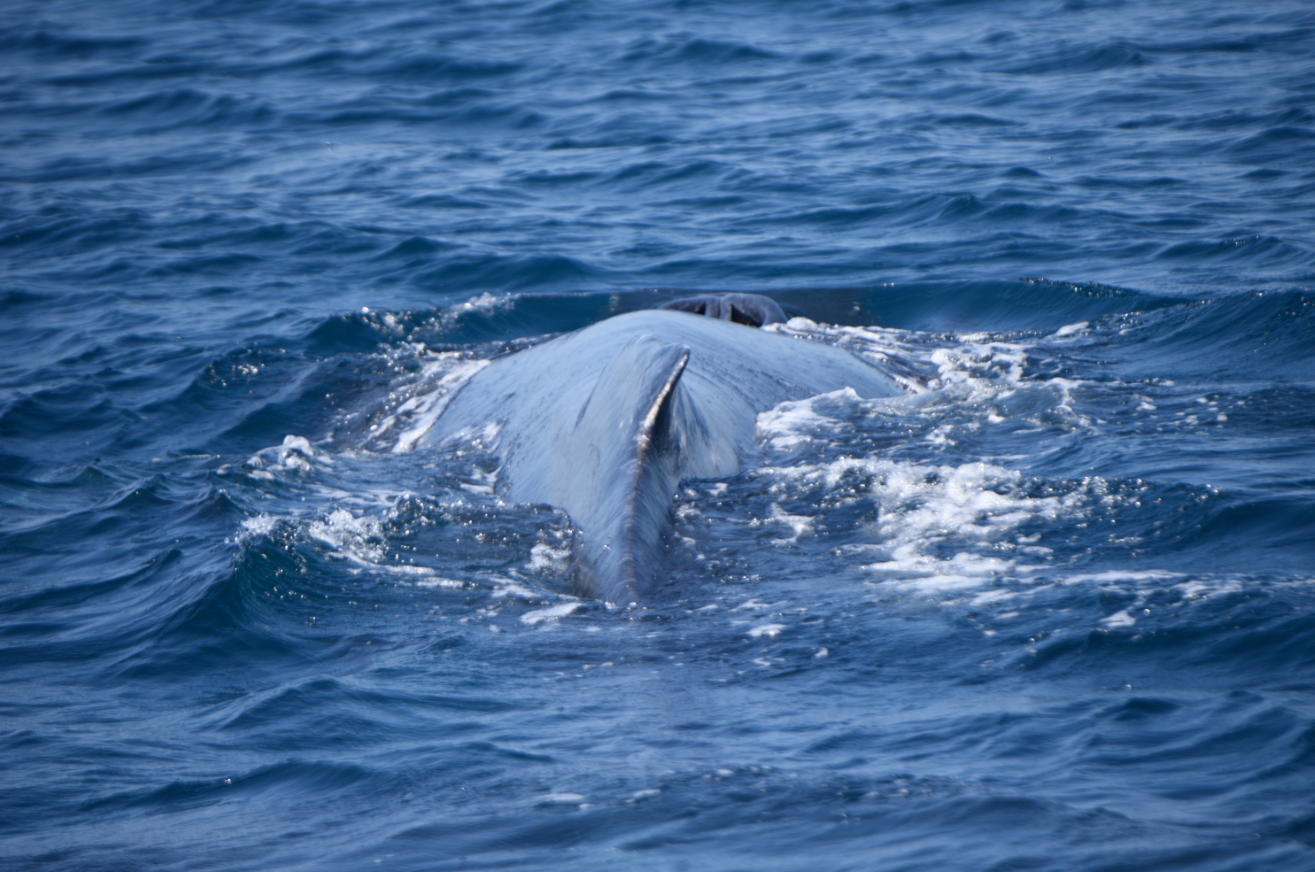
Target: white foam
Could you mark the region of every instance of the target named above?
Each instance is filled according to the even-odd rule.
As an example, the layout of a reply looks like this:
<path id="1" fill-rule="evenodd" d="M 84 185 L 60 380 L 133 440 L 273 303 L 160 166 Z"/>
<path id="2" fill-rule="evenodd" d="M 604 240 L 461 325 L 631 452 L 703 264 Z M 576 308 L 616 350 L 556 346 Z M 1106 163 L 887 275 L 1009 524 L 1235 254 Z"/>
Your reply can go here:
<path id="1" fill-rule="evenodd" d="M 970 607 L 980 608 L 1014 598 L 1018 595 L 1017 592 L 1002 588 L 998 588 L 977 593 L 969 603 Z"/>
<path id="2" fill-rule="evenodd" d="M 447 317 L 454 319 L 473 312 L 488 314 L 511 309 L 514 305 L 514 299 L 508 296 L 499 296 L 486 292 L 478 296 L 465 301 L 449 308 L 443 314 Z"/>
<path id="3" fill-rule="evenodd" d="M 1143 584 L 1149 582 L 1161 582 L 1186 577 L 1181 574 L 1163 570 L 1151 569 L 1149 570 L 1111 570 L 1098 573 L 1090 573 L 1069 575 L 1062 578 L 1065 583 L 1077 584 L 1086 583 L 1108 584 L 1122 582 L 1131 582 L 1135 584 Z"/>
<path id="4" fill-rule="evenodd" d="M 844 327 L 820 324 L 801 317 L 794 317 L 784 324 L 771 325 L 765 329 L 805 338 L 844 348 L 882 370 L 910 393 L 921 393 L 929 388 L 928 379 L 935 374 L 927 355 L 928 337 L 924 334 L 890 328 L 870 327 Z"/>
<path id="5" fill-rule="evenodd" d="M 569 547 L 556 548 L 546 543 L 540 542 L 533 546 L 531 550 L 531 556 L 527 569 L 532 572 L 547 572 L 559 574 L 565 571 L 568 566 L 571 552 Z"/>
<path id="6" fill-rule="evenodd" d="M 367 516 L 355 516 L 349 510 L 339 508 L 335 510 L 322 520 L 315 520 L 307 524 L 306 531 L 311 538 L 332 548 L 334 554 L 360 564 L 380 568 L 380 562 L 386 557 L 382 533 L 382 522 L 378 518 Z"/>
<path id="7" fill-rule="evenodd" d="M 524 624 L 535 625 L 547 621 L 555 620 L 569 615 L 581 607 L 581 602 L 568 602 L 544 609 L 531 611 L 522 615 L 520 619 Z"/>
<path id="8" fill-rule="evenodd" d="M 813 533 L 815 520 L 812 516 L 790 514 L 785 512 L 779 504 L 772 504 L 772 515 L 764 520 L 756 519 L 750 523 L 755 525 L 771 522 L 783 524 L 793 531 L 792 536 L 773 539 L 773 544 L 782 545 L 791 544 L 797 542 L 801 535 Z"/>
<path id="9" fill-rule="evenodd" d="M 763 637 L 772 638 L 778 637 L 785 628 L 786 630 L 786 625 L 778 623 L 768 623 L 751 628 L 747 633 L 750 637 L 757 638 Z"/>
<path id="10" fill-rule="evenodd" d="M 1017 343 L 991 342 L 988 337 L 977 335 L 963 336 L 959 345 L 938 349 L 932 352 L 931 359 L 938 366 L 940 387 L 961 383 L 981 390 L 993 388 L 1001 381 L 1010 386 L 1018 385 L 1024 381 L 1024 368 L 1028 361 L 1027 347 Z"/>
<path id="11" fill-rule="evenodd" d="M 494 590 L 493 594 L 494 598 L 512 598 L 530 601 L 538 598 L 534 592 L 518 584 L 508 581 L 503 581 L 500 587 Z"/>
<path id="12" fill-rule="evenodd" d="M 583 803 L 586 799 L 584 795 L 566 792 L 560 793 L 551 793 L 537 797 L 534 801 L 536 805 L 570 805 Z"/>
<path id="13" fill-rule="evenodd" d="M 993 464 L 977 462 L 954 466 L 934 466 L 875 458 L 844 457 L 827 463 L 763 468 L 759 473 L 776 481 L 786 491 L 823 490 L 834 495 L 840 482 L 857 476 L 869 479 L 871 485 L 839 499 L 850 502 L 873 498 L 881 509 L 869 544 L 846 549 L 868 559 L 862 568 L 898 584 L 930 590 L 956 590 L 982 586 L 1001 576 L 1032 572 L 1036 567 L 1018 562 L 1020 554 L 1044 558 L 1051 552 L 1030 535 L 1020 544 L 1016 532 L 1021 525 L 1036 522 L 1052 523 L 1061 518 L 1081 514 L 1090 504 L 1086 487 L 1080 485 L 1066 495 L 1035 497 L 1024 492 L 1022 474 Z M 811 528 L 812 519 L 794 521 L 797 536 Z M 954 549 L 952 557 L 943 556 L 948 547 Z"/>
<path id="14" fill-rule="evenodd" d="M 773 449 L 782 450 L 792 448 L 811 439 L 810 431 L 832 424 L 832 419 L 818 412 L 815 403 L 828 400 L 849 403 L 862 403 L 861 399 L 853 389 L 847 388 L 799 401 L 786 401 L 758 415 L 756 421 L 756 435 L 758 440 L 766 443 Z"/>
<path id="15" fill-rule="evenodd" d="M 488 365 L 489 361 L 466 359 L 455 353 L 437 354 L 438 360 L 428 365 L 419 377 L 424 390 L 406 400 L 391 414 L 374 426 L 372 436 L 378 438 L 397 428 L 398 433 L 391 449 L 392 453 L 404 453 L 412 451 L 432 428 L 461 387 L 476 373 Z"/>
<path id="16" fill-rule="evenodd" d="M 818 440 L 843 444 L 853 416 L 876 418 L 889 415 L 921 418 L 930 425 L 909 435 L 937 447 L 955 447 L 965 433 L 976 433 L 987 427 L 1017 426 L 1021 415 L 1027 425 L 1053 427 L 1057 421 L 1071 429 L 1090 430 L 1097 424 L 1081 411 L 1074 397 L 1085 382 L 1060 377 L 1040 378 L 1029 374 L 1032 349 L 1027 343 L 1000 341 L 982 333 L 947 338 L 910 334 L 893 336 L 894 331 L 877 332 L 872 328 L 817 328 L 811 331 L 790 331 L 849 349 L 897 378 L 911 392 L 906 396 L 865 400 L 848 388 L 804 400 L 785 402 L 757 417 L 757 438 L 768 451 L 790 452 Z"/>
<path id="17" fill-rule="evenodd" d="M 434 575 L 432 568 L 424 566 L 409 564 L 393 564 L 380 567 L 391 573 L 403 576 L 428 578 Z M 428 583 L 427 581 L 419 581 L 415 583 L 424 586 L 437 586 Z M 444 584 L 439 586 L 449 586 Z"/>
<path id="18" fill-rule="evenodd" d="M 321 452 L 317 452 L 307 438 L 290 434 L 285 436 L 281 445 L 261 450 L 248 459 L 244 464 L 250 471 L 252 477 L 269 480 L 276 478 L 273 472 L 300 471 L 310 471 L 316 463 L 333 466 L 332 458 Z"/>
<path id="19" fill-rule="evenodd" d="M 1119 628 L 1130 627 L 1136 624 L 1136 618 L 1130 615 L 1128 610 L 1125 609 L 1104 618 L 1099 622 L 1110 628 Z"/>
<path id="20" fill-rule="evenodd" d="M 438 576 L 434 576 L 414 583 L 418 586 L 428 588 L 461 589 L 465 586 L 462 581 Z"/>
<path id="21" fill-rule="evenodd" d="M 272 515 L 263 513 L 258 515 L 246 518 L 241 523 L 242 528 L 247 532 L 254 535 L 267 535 L 271 533 L 277 524 L 279 519 Z"/>

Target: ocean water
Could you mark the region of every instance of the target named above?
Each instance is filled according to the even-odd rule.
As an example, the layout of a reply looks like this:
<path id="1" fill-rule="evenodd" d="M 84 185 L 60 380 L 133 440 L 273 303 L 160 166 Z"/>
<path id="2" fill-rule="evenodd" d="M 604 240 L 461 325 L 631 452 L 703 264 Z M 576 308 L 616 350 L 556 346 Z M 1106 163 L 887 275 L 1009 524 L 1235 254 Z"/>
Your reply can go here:
<path id="1" fill-rule="evenodd" d="M 655 870 L 1315 870 L 1315 8 L 1305 2 L 587 2 L 11 1 L 0 12 L 0 866 L 16 870 L 650 869 Z M 568 516 L 500 499 L 494 441 L 415 449 L 446 396 L 486 360 L 615 314 L 707 289 L 767 293 L 807 315 L 772 329 L 849 349 L 900 377 L 909 395 L 875 402 L 842 391 L 767 411 L 742 474 L 681 486 L 651 600 L 630 611 L 573 596 Z"/>

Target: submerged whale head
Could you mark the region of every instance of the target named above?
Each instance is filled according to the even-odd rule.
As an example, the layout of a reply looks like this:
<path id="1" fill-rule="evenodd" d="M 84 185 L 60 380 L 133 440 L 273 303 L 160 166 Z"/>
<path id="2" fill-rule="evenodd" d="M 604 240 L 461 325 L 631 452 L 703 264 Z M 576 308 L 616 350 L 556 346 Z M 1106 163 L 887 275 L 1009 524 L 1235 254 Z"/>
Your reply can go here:
<path id="1" fill-rule="evenodd" d="M 784 322 L 789 319 L 780 304 L 765 295 L 734 293 L 696 296 L 671 301 L 662 305 L 662 309 L 683 311 L 753 327 L 761 327 Z"/>

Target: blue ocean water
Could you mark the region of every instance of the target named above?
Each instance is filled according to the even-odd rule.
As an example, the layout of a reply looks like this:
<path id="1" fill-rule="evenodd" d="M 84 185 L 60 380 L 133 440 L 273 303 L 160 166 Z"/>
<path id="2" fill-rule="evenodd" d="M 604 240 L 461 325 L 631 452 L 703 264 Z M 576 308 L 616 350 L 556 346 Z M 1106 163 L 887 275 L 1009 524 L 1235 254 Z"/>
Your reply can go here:
<path id="1" fill-rule="evenodd" d="M 1305 2 L 641 2 L 13 1 L 0 10 L 0 805 L 0 857 L 8 870 L 570 869 L 811 870 L 1315 870 L 1315 9 Z M 758 454 L 740 475 L 681 488 L 652 601 L 630 612 L 573 596 L 568 577 L 570 519 L 549 507 L 506 504 L 488 445 L 411 451 L 446 394 L 481 361 L 618 313 L 706 289 L 764 292 L 808 314 L 782 330 L 848 348 L 904 378 L 910 396 L 878 403 L 839 393 L 780 407 L 759 418 Z"/>

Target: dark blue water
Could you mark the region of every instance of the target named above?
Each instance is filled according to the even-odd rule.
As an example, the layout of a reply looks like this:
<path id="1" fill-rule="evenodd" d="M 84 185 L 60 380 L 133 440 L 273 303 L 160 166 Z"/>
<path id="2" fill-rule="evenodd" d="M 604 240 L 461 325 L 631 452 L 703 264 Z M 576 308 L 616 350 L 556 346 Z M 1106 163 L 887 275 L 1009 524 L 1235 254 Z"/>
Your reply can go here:
<path id="1" fill-rule="evenodd" d="M 1315 8 L 1304 2 L 502 3 L 323 2 L 12 2 L 0 12 L 0 860 L 7 870 L 575 869 L 804 870 L 1315 870 Z M 784 330 L 852 349 L 904 377 L 911 395 L 879 403 L 835 393 L 760 417 L 758 452 L 741 475 L 682 487 L 652 601 L 632 612 L 573 597 L 568 578 L 569 517 L 498 498 L 496 456 L 477 443 L 444 452 L 410 450 L 446 392 L 481 360 L 613 314 L 708 288 L 764 292 L 809 314 Z"/>

